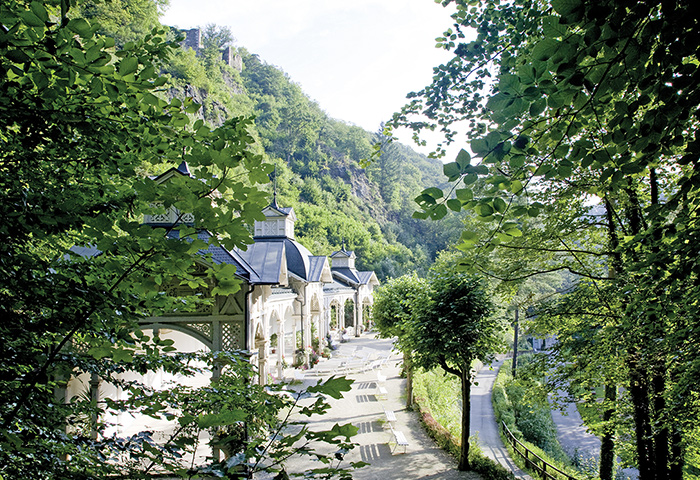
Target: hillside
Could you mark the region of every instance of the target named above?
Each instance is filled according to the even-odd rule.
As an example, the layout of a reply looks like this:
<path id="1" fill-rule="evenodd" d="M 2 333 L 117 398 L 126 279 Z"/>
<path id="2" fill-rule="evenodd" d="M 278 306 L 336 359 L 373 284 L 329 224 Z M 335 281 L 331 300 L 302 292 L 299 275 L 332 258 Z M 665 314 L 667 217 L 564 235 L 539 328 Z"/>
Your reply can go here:
<path id="1" fill-rule="evenodd" d="M 383 145 L 381 156 L 364 170 L 359 162 L 372 154 L 372 145 L 383 140 L 381 135 L 330 117 L 314 102 L 279 68 L 269 64 L 243 47 L 231 46 L 232 36 L 228 29 L 209 25 L 197 36 L 187 39 L 187 46 L 177 50 L 161 71 L 170 78 L 169 97 L 191 97 L 203 106 L 199 115 L 214 126 L 236 116 L 254 116 L 259 147 L 269 161 L 276 164 L 278 203 L 293 207 L 297 213 L 297 239 L 315 254 L 328 254 L 344 245 L 358 255 L 358 268 L 375 270 L 380 279 L 396 276 L 411 270 L 425 271 L 437 253 L 458 238 L 461 223 L 455 216 L 440 223 L 415 220 L 411 217 L 415 209 L 413 199 L 426 187 L 440 184 L 443 180 L 441 163 L 400 144 Z M 112 18 L 126 15 L 123 10 L 137 1 L 101 5 L 97 10 L 82 7 L 103 27 L 101 33 L 115 37 L 117 43 L 131 41 L 145 29 L 146 20 L 134 24 L 137 31 L 118 25 Z M 234 61 L 225 64 L 221 53 L 227 46 Z M 171 28 L 170 38 L 174 39 L 183 32 Z"/>

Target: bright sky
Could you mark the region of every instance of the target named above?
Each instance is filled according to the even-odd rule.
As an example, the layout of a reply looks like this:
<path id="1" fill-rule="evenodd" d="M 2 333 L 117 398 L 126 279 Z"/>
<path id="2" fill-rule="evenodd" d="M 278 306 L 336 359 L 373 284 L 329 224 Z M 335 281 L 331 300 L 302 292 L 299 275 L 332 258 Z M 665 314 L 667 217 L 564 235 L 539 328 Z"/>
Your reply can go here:
<path id="1" fill-rule="evenodd" d="M 435 38 L 452 25 L 450 14 L 453 10 L 427 0 L 170 0 L 170 7 L 161 19 L 162 23 L 183 28 L 203 27 L 210 23 L 230 27 L 238 46 L 242 46 L 268 63 L 278 66 L 332 117 L 374 131 L 406 103 L 406 94 L 420 89 L 430 83 L 434 67 L 450 59 L 449 52 L 435 48 Z M 405 144 L 411 137 L 400 135 Z"/>

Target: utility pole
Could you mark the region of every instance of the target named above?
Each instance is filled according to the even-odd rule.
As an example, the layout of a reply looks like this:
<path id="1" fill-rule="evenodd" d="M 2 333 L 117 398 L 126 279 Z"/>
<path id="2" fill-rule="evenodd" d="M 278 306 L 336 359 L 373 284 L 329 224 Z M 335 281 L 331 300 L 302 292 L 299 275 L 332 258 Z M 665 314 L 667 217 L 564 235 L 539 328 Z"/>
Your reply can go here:
<path id="1" fill-rule="evenodd" d="M 512 375 L 515 380 L 516 376 L 517 361 L 518 347 L 519 323 L 519 308 L 516 304 L 515 312 L 514 327 L 514 337 L 513 354 L 512 371 Z"/>

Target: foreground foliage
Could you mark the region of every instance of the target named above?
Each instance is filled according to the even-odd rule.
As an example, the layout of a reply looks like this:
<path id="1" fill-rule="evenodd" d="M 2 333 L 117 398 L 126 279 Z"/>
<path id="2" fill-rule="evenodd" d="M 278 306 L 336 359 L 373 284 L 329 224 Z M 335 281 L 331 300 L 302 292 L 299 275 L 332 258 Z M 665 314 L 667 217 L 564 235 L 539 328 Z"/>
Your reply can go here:
<path id="1" fill-rule="evenodd" d="M 698 135 L 700 22 L 691 2 L 554 0 L 544 2 L 446 1 L 456 6 L 455 27 L 437 41 L 456 56 L 437 70 L 432 84 L 413 96 L 410 104 L 394 117 L 394 123 L 417 129 L 440 128 L 452 142 L 460 125 L 467 126 L 468 147 L 443 169 L 453 186 L 447 193 L 438 188 L 427 189 L 417 198 L 423 218 L 443 218 L 449 210 L 470 209 L 488 228 L 464 231 L 460 248 L 477 251 L 464 266 L 510 281 L 552 271 L 568 270 L 580 277 L 586 300 L 551 313 L 541 330 L 558 331 L 567 322 L 579 326 L 575 336 L 561 337 L 577 341 L 557 348 L 554 363 L 596 366 L 583 371 L 606 390 L 600 477 L 611 479 L 616 441 L 632 437 L 641 480 L 681 477 L 688 457 L 686 451 L 697 427 L 699 412 L 698 313 L 698 225 L 700 145 Z M 508 250 L 521 256 L 520 262 L 480 263 L 492 252 L 505 259 Z M 627 410 L 617 408 L 619 395 L 630 397 L 632 425 L 626 425 Z"/>
<path id="2" fill-rule="evenodd" d="M 232 249 L 252 242 L 248 228 L 261 216 L 266 194 L 254 185 L 267 182 L 271 168 L 253 151 L 250 118 L 231 118 L 214 129 L 191 118 L 200 108 L 192 99 L 165 101 L 165 79 L 156 72 L 178 46 L 166 41 L 167 32 L 155 28 L 143 38 L 116 47 L 113 39 L 96 35 L 99 27 L 74 14 L 71 2 L 9 0 L 0 5 L 0 208 L 2 241 L 0 248 L 0 475 L 5 478 L 97 478 L 118 474 L 140 479 L 162 471 L 185 477 L 198 473 L 195 463 L 185 464 L 185 455 L 196 448 L 201 431 L 234 430 L 219 440 L 228 447 L 240 424 L 248 433 L 222 465 L 209 458 L 211 472 L 281 470 L 284 458 L 297 451 L 317 457 L 326 464 L 317 473 L 331 477 L 355 427 L 339 426 L 328 432 L 310 432 L 304 429 L 280 437 L 278 414 L 297 403 L 250 384 L 251 367 L 236 356 L 173 354 L 170 342 L 146 335 L 137 328 L 141 318 L 207 303 L 241 288 L 230 265 L 218 265 L 202 253 L 211 245 Z M 176 425 L 169 439 L 156 441 L 151 430 L 126 438 L 109 435 L 109 414 L 136 413 Z M 210 388 L 190 389 L 181 386 L 155 391 L 142 380 L 145 373 L 159 372 L 186 377 L 223 370 L 222 376 Z M 79 376 L 119 387 L 125 398 L 105 398 L 88 394 L 64 400 L 67 379 Z M 336 396 L 350 387 L 346 380 L 338 378 L 307 390 L 307 394 L 320 397 L 311 405 L 298 405 L 303 414 L 322 413 L 327 407 L 324 395 Z M 191 174 L 158 186 L 148 175 L 161 173 L 183 162 Z M 176 211 L 178 219 L 165 229 L 143 225 L 144 215 L 166 213 Z M 315 454 L 301 438 L 336 445 L 338 455 Z M 180 297 L 168 293 L 174 285 L 191 293 Z M 264 463 L 247 465 L 252 456 Z"/>

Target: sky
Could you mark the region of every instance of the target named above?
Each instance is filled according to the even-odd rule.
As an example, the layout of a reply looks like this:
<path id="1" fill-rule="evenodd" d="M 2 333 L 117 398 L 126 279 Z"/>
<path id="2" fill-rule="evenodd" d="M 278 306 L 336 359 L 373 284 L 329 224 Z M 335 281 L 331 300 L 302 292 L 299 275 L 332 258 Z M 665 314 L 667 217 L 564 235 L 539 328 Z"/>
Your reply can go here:
<path id="1" fill-rule="evenodd" d="M 428 0 L 170 0 L 170 5 L 161 19 L 161 23 L 187 29 L 212 23 L 229 27 L 236 40 L 234 45 L 245 47 L 249 52 L 258 54 L 263 61 L 281 68 L 313 100 L 332 117 L 374 131 L 405 104 L 407 93 L 418 90 L 430 83 L 434 67 L 449 60 L 452 54 L 435 47 L 435 39 L 451 26 L 450 9 Z M 410 136 L 405 132 L 398 132 L 399 139 L 408 144 Z"/>

